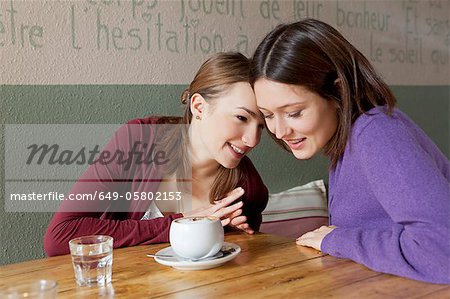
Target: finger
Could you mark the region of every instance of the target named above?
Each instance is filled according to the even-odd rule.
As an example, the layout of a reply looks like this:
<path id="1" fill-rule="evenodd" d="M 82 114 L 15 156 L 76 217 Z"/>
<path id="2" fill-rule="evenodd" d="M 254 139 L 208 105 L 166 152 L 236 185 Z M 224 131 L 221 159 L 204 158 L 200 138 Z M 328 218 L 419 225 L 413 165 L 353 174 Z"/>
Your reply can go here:
<path id="1" fill-rule="evenodd" d="M 231 219 L 229 218 L 225 218 L 221 220 L 222 226 L 226 226 L 230 223 Z"/>
<path id="2" fill-rule="evenodd" d="M 308 237 L 304 235 L 302 236 L 296 240 L 296 244 L 298 245 L 307 246 L 311 247 L 312 242 L 312 238 Z"/>
<path id="3" fill-rule="evenodd" d="M 243 209 L 239 209 L 235 211 L 228 216 L 232 219 L 236 218 L 240 215 L 241 215 L 243 211 L 241 210 Z M 241 216 L 244 217 L 246 216 Z"/>
<path id="4" fill-rule="evenodd" d="M 246 233 L 251 235 L 255 233 L 253 229 L 249 228 L 243 231 L 247 232 Z"/>
<path id="5" fill-rule="evenodd" d="M 246 219 L 245 219 L 238 217 L 236 218 L 232 218 L 231 221 L 230 225 L 237 227 L 240 229 L 244 229 L 248 227 L 249 226 L 245 225 L 246 223 Z"/>
<path id="6" fill-rule="evenodd" d="M 241 189 L 244 189 L 242 187 L 238 187 L 234 189 L 226 194 L 225 197 L 227 197 L 231 195 L 235 192 L 237 192 Z"/>
<path id="7" fill-rule="evenodd" d="M 248 223 L 244 223 L 240 225 L 239 224 L 239 228 L 244 230 L 249 228 L 249 227 Z"/>
<path id="8" fill-rule="evenodd" d="M 308 232 L 304 234 L 298 238 L 296 239 L 298 240 L 302 239 L 309 238 L 311 237 L 313 233 L 312 232 Z"/>
<path id="9" fill-rule="evenodd" d="M 307 246 L 307 241 L 306 243 L 305 239 L 297 239 L 296 242 L 297 245 L 306 246 Z"/>
<path id="10" fill-rule="evenodd" d="M 228 195 L 228 196 L 220 200 L 215 206 L 217 209 L 217 210 L 219 209 L 227 206 L 233 202 L 237 199 L 241 197 L 245 192 L 243 191 L 245 190 L 240 187 L 235 189 Z"/>
<path id="11" fill-rule="evenodd" d="M 254 230 L 249 227 L 245 228 L 240 228 L 241 230 L 248 234 L 254 234 Z"/>
<path id="12" fill-rule="evenodd" d="M 296 239 L 296 240 L 300 240 L 300 239 L 304 238 L 306 234 L 309 234 L 310 233 L 307 233 L 302 235 L 301 236 Z"/>
<path id="13" fill-rule="evenodd" d="M 233 225 L 233 220 L 232 218 L 232 223 L 230 225 L 231 225 L 243 231 L 248 234 L 253 234 L 255 233 L 253 229 L 251 228 L 249 224 L 245 222 L 237 225 Z"/>
<path id="14" fill-rule="evenodd" d="M 230 206 L 222 208 L 216 211 L 213 215 L 217 216 L 217 217 L 221 218 L 226 215 L 230 214 L 241 208 L 243 205 L 242 201 L 239 202 L 234 204 Z"/>
<path id="15" fill-rule="evenodd" d="M 327 230 L 330 228 L 327 226 L 321 226 L 321 227 L 313 231 L 320 231 Z"/>
<path id="16" fill-rule="evenodd" d="M 236 226 L 241 226 L 244 225 L 247 220 L 247 217 L 245 216 L 240 216 L 236 217 L 230 217 L 231 219 L 231 225 Z M 240 228 L 242 227 L 238 227 Z M 246 226 L 245 228 L 247 228 Z"/>
<path id="17" fill-rule="evenodd" d="M 246 223 L 238 227 L 242 230 L 248 234 L 254 234 L 254 230 L 247 224 L 249 223 Z"/>

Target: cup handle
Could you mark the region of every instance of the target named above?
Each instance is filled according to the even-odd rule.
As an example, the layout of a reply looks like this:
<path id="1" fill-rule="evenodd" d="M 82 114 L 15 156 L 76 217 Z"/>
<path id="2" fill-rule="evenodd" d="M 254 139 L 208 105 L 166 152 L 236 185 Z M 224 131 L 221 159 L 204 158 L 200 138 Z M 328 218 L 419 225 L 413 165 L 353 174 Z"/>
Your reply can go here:
<path id="1" fill-rule="evenodd" d="M 199 259 L 202 259 L 207 258 L 215 255 L 220 251 L 221 247 L 220 246 L 219 250 L 217 250 L 217 246 L 216 246 L 212 248 L 209 253 Z"/>

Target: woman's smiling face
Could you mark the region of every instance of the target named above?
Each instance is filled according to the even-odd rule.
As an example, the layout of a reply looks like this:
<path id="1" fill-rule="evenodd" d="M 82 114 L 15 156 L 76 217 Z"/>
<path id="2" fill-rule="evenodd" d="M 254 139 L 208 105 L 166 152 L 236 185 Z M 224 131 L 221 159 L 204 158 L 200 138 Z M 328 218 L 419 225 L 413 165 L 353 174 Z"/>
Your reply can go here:
<path id="1" fill-rule="evenodd" d="M 324 98 L 302 86 L 292 85 L 280 83 L 262 78 L 256 81 L 254 85 L 258 109 L 263 113 L 268 129 L 279 139 L 284 141 L 297 159 L 309 159 L 321 150 L 330 140 L 336 132 L 338 122 L 335 104 L 331 101 Z"/>
<path id="2" fill-rule="evenodd" d="M 226 168 L 232 168 L 236 167 L 244 156 L 260 142 L 261 132 L 264 127 L 264 123 L 261 114 L 256 105 L 256 101 L 254 93 L 249 83 L 243 82 L 239 82 L 231 85 L 224 94 L 210 101 L 210 104 L 204 102 L 204 108 L 198 130 L 200 142 L 195 154 L 201 159 L 213 159 Z"/>

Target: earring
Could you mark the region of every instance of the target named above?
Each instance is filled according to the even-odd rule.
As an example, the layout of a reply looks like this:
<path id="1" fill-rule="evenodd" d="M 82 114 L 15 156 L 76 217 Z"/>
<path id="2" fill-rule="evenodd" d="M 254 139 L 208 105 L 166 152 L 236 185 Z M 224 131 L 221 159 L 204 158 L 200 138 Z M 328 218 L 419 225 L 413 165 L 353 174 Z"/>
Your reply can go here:
<path id="1" fill-rule="evenodd" d="M 202 119 L 201 118 L 198 114 L 195 118 L 198 120 Z"/>

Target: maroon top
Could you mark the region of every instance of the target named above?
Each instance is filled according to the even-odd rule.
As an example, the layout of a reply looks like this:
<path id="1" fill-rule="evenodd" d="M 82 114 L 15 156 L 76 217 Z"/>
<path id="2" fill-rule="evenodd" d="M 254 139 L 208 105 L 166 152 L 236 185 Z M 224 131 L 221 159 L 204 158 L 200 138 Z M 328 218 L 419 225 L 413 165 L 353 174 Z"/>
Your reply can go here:
<path id="1" fill-rule="evenodd" d="M 98 195 L 102 192 L 117 192 L 120 196 L 128 192 L 156 192 L 162 177 L 161 167 L 155 164 L 135 163 L 131 166 L 124 163 L 92 163 L 74 185 L 70 193 L 77 194 L 96 194 L 96 200 L 88 201 L 63 201 L 48 227 L 44 239 L 45 252 L 49 256 L 68 254 L 69 250 L 68 241 L 79 236 L 99 234 L 112 236 L 114 240 L 114 248 L 165 242 L 169 242 L 169 230 L 171 221 L 184 215 L 176 214 L 147 220 L 141 220 L 150 205 L 150 200 L 126 200 L 125 196 L 116 200 L 98 200 Z M 102 151 L 129 153 L 143 152 L 145 156 L 151 150 L 151 146 L 141 141 L 148 140 L 151 145 L 155 138 L 155 126 L 160 118 L 154 117 L 136 119 L 129 122 L 116 131 L 113 137 Z M 243 214 L 247 216 L 247 221 L 254 230 L 258 232 L 262 219 L 261 213 L 265 209 L 268 199 L 268 191 L 257 171 L 248 157 L 244 157 L 239 163 L 244 173 L 244 178 L 240 185 L 246 191 L 242 198 L 243 204 Z"/>

